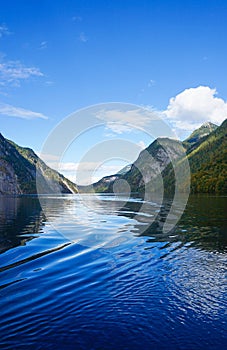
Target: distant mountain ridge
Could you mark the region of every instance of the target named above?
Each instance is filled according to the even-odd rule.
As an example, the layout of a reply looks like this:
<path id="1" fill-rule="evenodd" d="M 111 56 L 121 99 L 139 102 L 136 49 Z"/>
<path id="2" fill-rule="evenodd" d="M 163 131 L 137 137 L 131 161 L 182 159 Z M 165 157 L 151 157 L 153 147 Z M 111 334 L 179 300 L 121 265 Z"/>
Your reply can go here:
<path id="1" fill-rule="evenodd" d="M 5 195 L 32 194 L 37 194 L 36 181 L 38 177 L 39 189 L 39 193 L 76 193 L 77 189 L 76 185 L 59 173 L 46 165 L 35 153 L 32 149 L 21 147 L 11 141 L 6 139 L 0 134 L 0 194 Z"/>
<path id="2" fill-rule="evenodd" d="M 159 190 L 163 180 L 165 188 L 165 192 L 169 193 L 174 191 L 174 182 L 175 184 L 174 172 L 171 161 L 178 161 L 181 155 L 180 148 L 183 144 L 188 159 L 191 171 L 191 192 L 196 193 L 200 192 L 207 193 L 227 193 L 227 119 L 219 127 L 212 123 L 205 123 L 191 134 L 183 143 L 169 138 L 157 139 L 144 150 L 139 155 L 137 159 L 131 166 L 127 172 L 107 176 L 90 186 L 85 187 L 84 190 L 87 191 L 92 188 L 97 192 L 113 192 L 113 187 L 116 180 L 126 180 L 130 186 L 132 192 L 144 192 L 144 185 L 152 191 Z M 183 192 L 187 185 L 182 181 L 180 190 Z"/>
<path id="3" fill-rule="evenodd" d="M 4 195 L 33 194 L 37 194 L 37 178 L 39 186 L 39 193 L 68 193 L 87 192 L 113 192 L 117 180 L 126 180 L 117 182 L 120 184 L 127 182 L 130 186 L 131 192 L 144 192 L 145 187 L 152 191 L 159 190 L 164 183 L 165 192 L 170 193 L 174 191 L 175 181 L 174 170 L 171 162 L 179 163 L 182 158 L 182 146 L 184 147 L 185 153 L 190 165 L 191 175 L 191 193 L 227 193 L 227 119 L 219 127 L 211 123 L 206 123 L 196 130 L 182 143 L 176 140 L 165 138 L 159 138 L 152 143 L 144 150 L 139 155 L 135 162 L 125 167 L 116 174 L 106 176 L 94 184 L 87 186 L 78 186 L 54 170 L 48 167 L 35 153 L 32 149 L 21 147 L 11 141 L 6 139 L 0 134 L 0 194 Z M 183 193 L 187 185 L 182 181 L 180 189 Z M 121 184 L 117 190 L 121 191 Z"/>

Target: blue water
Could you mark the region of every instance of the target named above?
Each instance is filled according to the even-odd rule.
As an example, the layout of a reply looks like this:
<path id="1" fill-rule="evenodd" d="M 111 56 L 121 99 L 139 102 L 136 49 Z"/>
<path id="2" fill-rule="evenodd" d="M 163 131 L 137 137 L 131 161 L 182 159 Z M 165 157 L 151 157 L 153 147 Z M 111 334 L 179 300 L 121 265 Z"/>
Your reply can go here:
<path id="1" fill-rule="evenodd" d="M 125 203 L 123 198 L 116 198 L 110 195 L 97 196 L 83 195 L 67 195 L 62 197 L 44 196 L 41 199 L 42 208 L 37 197 L 5 198 L 0 199 L 0 349 L 166 349 L 225 349 L 227 343 L 226 328 L 226 289 L 227 223 L 226 213 L 227 197 L 194 196 L 190 198 L 185 212 L 175 229 L 168 233 L 162 233 L 162 223 L 166 218 L 170 203 L 166 202 L 161 204 L 154 200 L 144 202 L 137 197 Z M 174 215 L 179 215 L 181 203 L 175 204 Z"/>

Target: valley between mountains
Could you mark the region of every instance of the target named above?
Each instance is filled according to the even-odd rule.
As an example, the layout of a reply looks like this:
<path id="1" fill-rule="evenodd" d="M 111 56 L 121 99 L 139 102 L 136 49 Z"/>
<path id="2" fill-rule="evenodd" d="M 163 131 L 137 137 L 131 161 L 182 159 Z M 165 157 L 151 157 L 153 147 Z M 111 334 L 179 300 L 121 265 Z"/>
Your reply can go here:
<path id="1" fill-rule="evenodd" d="M 89 186 L 78 186 L 61 174 L 47 166 L 35 153 L 32 149 L 21 147 L 0 135 L 0 195 L 8 195 L 37 194 L 36 181 L 38 176 L 40 186 L 39 193 L 48 194 L 66 193 L 89 192 L 91 191 L 109 193 L 113 192 L 114 188 L 114 184 L 116 180 L 125 180 L 130 186 L 131 192 L 136 192 L 143 193 L 145 186 L 152 192 L 159 189 L 160 177 L 164 184 L 164 189 L 167 194 L 173 192 L 175 181 L 173 168 L 170 161 L 178 162 L 182 162 L 182 155 L 179 151 L 183 145 L 186 156 L 189 162 L 191 175 L 191 193 L 206 193 L 227 194 L 227 119 L 219 127 L 211 123 L 206 123 L 196 130 L 182 143 L 176 140 L 167 138 L 159 138 L 152 143 L 144 150 L 139 155 L 135 162 L 123 169 L 119 173 L 103 177 L 101 180 Z M 180 190 L 184 193 L 186 185 L 182 182 Z M 152 155 L 153 162 L 150 160 Z"/>

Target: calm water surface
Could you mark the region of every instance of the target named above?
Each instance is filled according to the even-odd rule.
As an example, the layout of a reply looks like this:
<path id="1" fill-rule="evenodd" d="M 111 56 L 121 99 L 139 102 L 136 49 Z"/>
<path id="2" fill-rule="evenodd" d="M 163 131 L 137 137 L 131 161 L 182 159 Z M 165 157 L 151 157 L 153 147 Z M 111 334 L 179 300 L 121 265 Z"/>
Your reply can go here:
<path id="1" fill-rule="evenodd" d="M 185 213 L 175 229 L 168 233 L 163 233 L 162 227 L 171 204 L 167 201 L 161 205 L 154 199 L 145 202 L 137 197 L 124 204 L 124 198 L 107 195 L 100 196 L 82 195 L 68 195 L 63 197 L 43 196 L 41 200 L 42 208 L 37 197 L 7 198 L 0 198 L 0 349 L 197 349 L 226 349 L 227 340 L 226 333 L 226 269 L 227 247 L 227 197 L 194 196 L 190 198 Z M 179 215 L 181 205 L 180 201 L 174 207 L 173 217 Z"/>

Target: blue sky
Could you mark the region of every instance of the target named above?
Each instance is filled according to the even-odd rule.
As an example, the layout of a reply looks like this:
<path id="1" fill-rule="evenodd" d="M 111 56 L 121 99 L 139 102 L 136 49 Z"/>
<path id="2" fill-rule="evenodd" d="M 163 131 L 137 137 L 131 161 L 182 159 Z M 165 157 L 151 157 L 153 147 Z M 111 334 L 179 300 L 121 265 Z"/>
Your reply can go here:
<path id="1" fill-rule="evenodd" d="M 225 0 L 187 1 L 134 0 L 58 1 L 22 1 L 0 0 L 0 105 L 1 131 L 4 136 L 24 146 L 28 146 L 39 152 L 45 140 L 54 127 L 68 115 L 79 109 L 98 103 L 115 102 L 129 103 L 144 106 L 163 112 L 163 117 L 177 130 L 179 135 L 185 135 L 196 126 L 207 120 L 219 123 L 226 118 L 227 82 L 227 44 L 227 4 Z M 98 136 L 85 135 L 81 145 L 77 141 L 77 153 L 75 149 L 67 154 L 67 162 L 77 162 L 81 158 L 83 145 L 97 142 Z M 144 134 L 126 132 L 119 134 L 123 137 L 146 146 L 149 141 Z"/>

